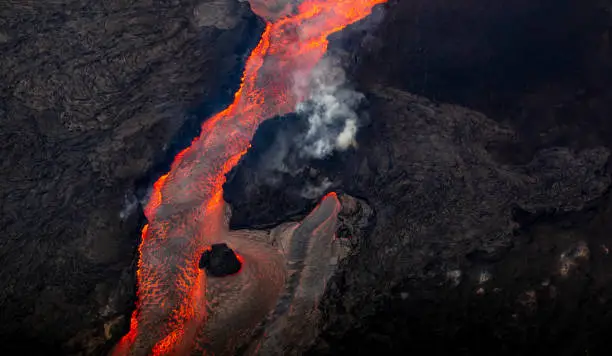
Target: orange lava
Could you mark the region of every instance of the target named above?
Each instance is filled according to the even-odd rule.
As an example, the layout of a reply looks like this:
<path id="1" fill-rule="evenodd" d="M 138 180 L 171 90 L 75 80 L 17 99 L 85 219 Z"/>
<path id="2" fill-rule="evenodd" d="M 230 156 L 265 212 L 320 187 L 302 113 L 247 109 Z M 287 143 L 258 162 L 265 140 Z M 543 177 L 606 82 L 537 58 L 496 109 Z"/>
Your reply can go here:
<path id="1" fill-rule="evenodd" d="M 132 317 L 130 330 L 112 352 L 116 355 L 161 355 L 189 353 L 195 333 L 192 329 L 206 321 L 206 276 L 197 268 L 201 253 L 213 243 L 222 242 L 225 229 L 222 186 L 227 172 L 234 167 L 248 148 L 257 126 L 266 119 L 291 112 L 306 93 L 296 93 L 294 79 L 296 73 L 308 75 L 327 50 L 329 35 L 369 15 L 373 6 L 387 0 L 305 0 L 288 15 L 275 19 L 269 13 L 275 9 L 266 9 L 265 5 L 275 1 L 253 0 L 254 10 L 269 20 L 259 43 L 247 60 L 241 86 L 236 93 L 232 105 L 203 123 L 201 135 L 186 149 L 176 156 L 169 172 L 155 183 L 145 213 L 149 223 L 143 230 L 137 275 L 138 289 L 137 308 Z"/>

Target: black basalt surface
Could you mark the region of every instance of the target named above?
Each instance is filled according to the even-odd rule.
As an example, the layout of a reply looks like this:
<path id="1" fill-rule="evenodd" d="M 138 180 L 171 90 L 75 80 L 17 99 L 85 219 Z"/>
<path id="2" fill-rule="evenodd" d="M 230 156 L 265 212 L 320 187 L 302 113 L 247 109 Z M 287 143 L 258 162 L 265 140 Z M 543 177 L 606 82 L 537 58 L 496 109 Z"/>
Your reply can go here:
<path id="1" fill-rule="evenodd" d="M 342 189 L 366 199 L 376 212 L 376 225 L 330 283 L 321 307 L 324 317 L 322 333 L 310 349 L 311 354 L 411 353 L 477 355 L 608 355 L 612 318 L 612 260 L 609 256 L 612 203 L 609 196 L 611 135 L 610 104 L 612 81 L 610 1 L 465 1 L 390 1 L 378 26 L 339 36 L 354 61 L 348 69 L 356 85 L 369 95 L 371 124 L 360 131 L 359 149 L 334 166 L 333 173 L 321 169 L 316 174 L 334 177 L 333 189 Z M 234 212 L 248 225 L 249 199 L 274 201 L 282 189 L 295 183 L 264 184 L 256 180 L 243 179 L 244 192 Z M 258 205 L 257 223 L 272 222 L 282 213 L 271 205 Z M 443 104 L 439 102 L 454 103 L 474 110 Z M 242 177 L 257 176 L 246 169 Z"/>
<path id="2" fill-rule="evenodd" d="M 324 332 L 313 353 L 358 353 L 370 345 L 385 351 L 423 350 L 432 342 L 438 352 L 451 352 L 463 348 L 473 353 L 494 351 L 523 352 L 557 347 L 564 351 L 568 346 L 553 338 L 537 347 L 523 338 L 537 338 L 540 328 L 569 332 L 576 324 L 591 331 L 584 319 L 571 317 L 578 309 L 551 326 L 543 321 L 555 313 L 563 313 L 557 303 L 574 302 L 572 298 L 589 299 L 595 284 L 603 283 L 609 274 L 605 268 L 588 267 L 593 260 L 570 252 L 584 245 L 592 258 L 605 258 L 607 251 L 597 244 L 602 235 L 589 236 L 586 231 L 593 221 L 605 217 L 610 185 L 609 149 L 598 147 L 577 151 L 560 147 L 539 150 L 526 164 L 510 164 L 500 160 L 494 146 L 519 144 L 516 133 L 479 113 L 456 106 L 435 103 L 401 91 L 379 87 L 370 92 L 371 116 L 377 117 L 361 136 L 359 150 L 346 155 L 353 158 L 344 162 L 336 161 L 332 170 L 319 169 L 318 174 L 332 177 L 344 189 L 365 197 L 377 213 L 376 223 L 370 235 L 362 239 L 358 252 L 343 263 L 341 272 L 332 281 L 322 307 L 325 317 Z M 261 182 L 243 177 L 240 186 L 244 189 L 241 201 L 233 210 L 240 215 L 243 209 L 258 209 L 257 223 L 274 223 L 284 212 L 273 204 L 250 206 L 252 199 L 275 201 L 284 189 L 300 187 L 294 180 L 276 182 L 261 190 Z M 584 306 L 590 314 L 602 307 L 594 301 Z M 261 146 L 253 145 L 253 157 L 265 155 Z M 543 298 L 541 310 L 532 306 L 531 298 Z M 489 348 L 466 339 L 480 337 Z M 603 324 L 610 320 L 603 313 L 596 323 Z M 586 269 L 596 273 L 597 277 L 582 274 Z M 251 169 L 250 176 L 257 176 L 257 169 Z M 569 271 L 563 272 L 564 264 L 570 266 Z M 581 292 L 575 290 L 580 279 Z M 412 332 L 414 337 L 400 336 Z M 567 340 L 573 345 L 577 339 Z"/>
<path id="3" fill-rule="evenodd" d="M 384 89 L 373 96 L 376 117 L 388 118 L 372 122 L 371 141 L 362 142 L 363 158 L 358 184 L 377 213 L 377 226 L 358 252 L 343 264 L 344 271 L 331 283 L 323 309 L 327 319 L 326 330 L 316 349 L 318 353 L 357 353 L 368 345 L 387 352 L 419 352 L 477 354 L 541 354 L 552 351 L 570 355 L 585 349 L 594 353 L 607 343 L 603 330 L 595 329 L 584 315 L 598 315 L 592 323 L 604 325 L 610 322 L 610 315 L 598 313 L 612 296 L 599 288 L 611 277 L 607 253 L 601 243 L 607 234 L 593 233 L 597 219 L 607 219 L 610 185 L 609 150 L 599 146 L 577 152 L 563 147 L 539 150 L 527 164 L 514 165 L 501 162 L 488 148 L 492 142 L 514 142 L 514 132 L 477 113 L 457 107 L 436 104 L 396 90 Z M 558 336 L 577 329 L 585 331 L 568 338 Z M 587 246 L 580 258 L 573 252 L 578 246 Z M 596 331 L 595 341 L 585 341 L 586 334 Z"/>
<path id="4" fill-rule="evenodd" d="M 197 134 L 200 120 L 229 103 L 239 83 L 245 57 L 257 39 L 262 24 L 250 11 L 246 3 L 216 1 L 210 14 L 209 1 L 111 1 L 97 2 L 81 1 L 47 2 L 10 1 L 0 4 L 0 147 L 2 154 L 0 197 L 2 208 L 0 216 L 0 258 L 3 264 L 0 274 L 0 343 L 3 354 L 105 354 L 129 326 L 129 316 L 134 307 L 136 251 L 143 219 L 138 202 L 148 187 L 168 166 L 169 160 Z"/>
<path id="5" fill-rule="evenodd" d="M 210 249 L 205 250 L 199 261 L 199 269 L 205 269 L 208 275 L 215 277 L 222 277 L 237 273 L 240 269 L 242 264 L 238 258 L 235 252 L 224 243 L 217 244 L 213 244 Z"/>

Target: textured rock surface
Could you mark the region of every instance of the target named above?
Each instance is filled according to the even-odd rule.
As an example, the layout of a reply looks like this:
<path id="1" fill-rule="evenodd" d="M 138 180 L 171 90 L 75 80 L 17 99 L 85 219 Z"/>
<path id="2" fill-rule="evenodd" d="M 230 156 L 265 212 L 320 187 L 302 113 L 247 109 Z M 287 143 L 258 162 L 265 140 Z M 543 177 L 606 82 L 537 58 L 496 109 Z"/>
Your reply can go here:
<path id="1" fill-rule="evenodd" d="M 205 269 L 210 276 L 221 277 L 237 273 L 240 269 L 242 264 L 236 255 L 235 252 L 224 243 L 220 244 L 215 244 L 211 246 L 211 249 L 206 250 L 202 255 L 199 261 L 199 269 Z"/>
<path id="2" fill-rule="evenodd" d="M 235 206 L 234 225 L 248 225 L 250 221 L 263 225 L 313 202 L 301 194 L 306 180 L 315 184 L 323 177 L 333 182 L 329 189 L 343 189 L 368 200 L 377 214 L 375 227 L 330 286 L 322 311 L 324 334 L 311 350 L 315 354 L 360 354 L 367 350 L 393 354 L 420 353 L 476 355 L 605 354 L 609 352 L 612 264 L 609 254 L 612 205 L 608 193 L 609 180 L 608 151 L 612 148 L 609 99 L 612 86 L 609 1 L 558 2 L 554 0 L 450 3 L 449 1 L 391 1 L 377 30 L 340 37 L 340 42 L 353 56 L 352 76 L 365 92 L 381 84 L 369 98 L 372 125 L 360 133 L 359 150 L 331 157 L 328 161 L 306 162 L 308 168 L 294 175 L 271 175 L 281 180 L 267 179 L 265 144 L 258 143 L 264 152 L 250 152 L 227 185 L 236 189 L 228 197 Z M 489 117 L 458 107 L 442 105 L 390 89 L 389 85 L 440 100 L 457 103 L 483 112 Z M 261 202 L 276 198 L 278 205 L 249 204 L 251 200 Z M 296 129 L 280 127 L 287 134 Z"/>
<path id="3" fill-rule="evenodd" d="M 526 161 L 540 146 L 567 145 L 588 147 L 594 143 L 609 145 L 612 134 L 610 100 L 612 93 L 612 9 L 612 2 L 608 0 L 561 1 L 551 0 L 503 0 L 492 2 L 484 0 L 457 2 L 446 0 L 390 0 L 384 18 L 365 41 L 360 35 L 348 42 L 360 53 L 357 57 L 359 64 L 355 75 L 360 83 L 377 83 L 391 86 L 435 100 L 463 105 L 484 113 L 494 120 L 511 124 L 524 139 L 522 147 L 517 147 L 512 159 Z"/>
<path id="4" fill-rule="evenodd" d="M 130 310 L 134 291 L 133 271 L 138 232 L 138 212 L 126 211 L 126 205 L 137 206 L 132 195 L 135 180 L 142 178 L 164 154 L 164 150 L 185 122 L 185 113 L 201 101 L 213 107 L 221 107 L 230 99 L 238 83 L 243 57 L 261 28 L 244 3 L 229 2 L 211 23 L 201 12 L 207 1 L 151 1 L 59 2 L 11 1 L 0 4 L 0 144 L 2 155 L 0 198 L 2 202 L 0 256 L 2 260 L 0 302 L 0 341 L 4 350 L 36 354 L 43 348 L 48 355 L 59 352 L 100 352 L 105 341 L 116 338 L 126 325 L 123 315 Z"/>
<path id="5" fill-rule="evenodd" d="M 362 191 L 377 213 L 377 223 L 368 241 L 345 266 L 345 270 L 331 287 L 327 307 L 329 335 L 338 335 L 350 330 L 387 351 L 418 350 L 428 345 L 441 353 L 463 348 L 476 353 L 482 347 L 470 340 L 480 338 L 489 345 L 485 352 L 501 352 L 512 346 L 526 353 L 533 345 L 520 340 L 520 336 L 538 338 L 524 329 L 538 319 L 538 327 L 545 331 L 544 315 L 534 316 L 529 322 L 521 318 L 522 309 L 515 305 L 515 299 L 546 282 L 564 284 L 559 266 L 564 248 L 582 237 L 561 237 L 563 229 L 582 224 L 594 215 L 588 212 L 605 198 L 610 186 L 610 173 L 607 169 L 609 150 L 599 147 L 576 152 L 564 148 L 540 150 L 527 165 L 511 165 L 500 162 L 489 150 L 493 143 L 513 141 L 514 133 L 477 113 L 451 105 L 437 105 L 409 94 L 384 88 L 371 97 L 375 116 L 368 139 L 361 144 L 364 157 L 354 188 Z M 537 220 L 555 221 L 548 235 L 538 235 L 533 245 L 526 232 Z M 333 352 L 357 351 L 356 339 L 335 339 Z M 565 298 L 575 294 L 574 286 L 567 282 L 556 291 Z M 550 326 L 556 331 L 569 332 L 580 320 Z M 580 298 L 588 298 L 593 291 L 584 289 Z M 471 303 L 482 314 L 472 315 Z M 573 262 L 577 253 L 564 253 Z M 539 258 L 543 261 L 537 264 L 528 260 Z M 368 320 L 379 307 L 374 321 Z M 600 305 L 588 304 L 587 311 Z M 597 248 L 589 241 L 590 249 Z"/>
<path id="6" fill-rule="evenodd" d="M 518 300 L 538 298 L 532 289 L 559 283 L 558 292 L 574 295 L 572 282 L 567 282 L 567 271 L 582 265 L 587 257 L 580 235 L 558 232 L 576 226 L 583 226 L 595 215 L 591 212 L 605 198 L 610 186 L 610 173 L 607 169 L 609 150 L 600 146 L 576 152 L 562 147 L 539 150 L 528 163 L 513 165 L 498 159 L 497 146 L 518 144 L 515 132 L 476 112 L 452 105 L 441 105 L 395 89 L 376 88 L 370 96 L 372 123 L 360 140 L 360 150 L 352 153 L 346 163 L 333 165 L 335 172 L 320 172 L 340 180 L 344 188 L 366 198 L 376 212 L 376 223 L 372 232 L 342 266 L 343 270 L 331 283 L 323 311 L 327 318 L 324 328 L 327 333 L 318 345 L 317 352 L 356 353 L 371 342 L 382 350 L 398 352 L 402 349 L 418 350 L 433 341 L 440 341 L 440 351 L 449 352 L 461 346 L 476 353 L 480 346 L 466 340 L 464 345 L 456 343 L 454 331 L 462 324 L 480 324 L 464 334 L 472 340 L 484 327 L 494 331 L 482 335 L 483 340 L 496 332 L 509 333 L 514 337 L 496 346 L 519 345 L 520 332 L 529 323 L 516 316 L 523 310 Z M 480 303 L 494 317 L 507 310 L 510 319 L 500 324 L 492 320 L 474 319 L 463 314 L 470 310 L 464 303 Z M 255 197 L 243 196 L 244 207 L 249 201 L 273 199 L 279 195 L 269 186 L 262 190 L 247 183 L 244 188 Z M 552 231 L 535 245 L 529 243 L 531 227 L 539 221 L 553 221 Z M 542 259 L 531 273 L 530 264 L 520 258 L 526 248 L 530 259 Z M 417 325 L 429 327 L 419 331 L 421 338 L 401 338 L 402 333 L 418 330 Z M 272 220 L 283 212 L 258 205 Z M 443 325 L 445 316 L 456 317 L 456 324 Z M 558 323 L 559 332 L 568 332 L 570 324 Z M 442 330 L 438 340 L 426 332 Z M 501 300 L 489 301 L 494 293 L 504 296 Z M 586 298 L 593 290 L 585 289 L 581 298 Z M 589 242 L 589 248 L 603 250 Z M 411 321 L 401 320 L 406 315 Z"/>
<path id="7" fill-rule="evenodd" d="M 196 339 L 202 349 L 217 354 L 245 354 L 286 355 L 301 351 L 305 344 L 310 344 L 318 331 L 316 321 L 320 319 L 317 306 L 325 290 L 326 283 L 348 251 L 348 240 L 335 238 L 339 225 L 352 223 L 353 239 L 358 238 L 369 223 L 372 210 L 362 201 L 346 195 L 328 195 L 301 222 L 287 223 L 265 230 L 245 229 L 230 231 L 221 239 L 238 254 L 243 263 L 240 272 L 220 278 L 212 277 L 208 278 L 206 287 L 208 320 L 202 326 L 201 335 Z M 231 209 L 226 209 L 228 220 Z"/>
<path id="8" fill-rule="evenodd" d="M 393 274 L 395 266 L 387 274 L 376 267 L 380 257 L 366 245 L 369 256 L 346 265 L 346 274 L 338 278 L 338 289 L 333 289 L 325 313 L 330 317 L 326 335 L 314 350 L 319 352 L 358 353 L 369 345 L 379 352 L 477 355 L 608 354 L 609 349 L 612 264 L 609 253 L 612 204 L 607 193 L 573 213 L 548 210 L 541 205 L 542 198 L 558 201 L 558 185 L 544 194 L 532 195 L 533 202 L 522 201 L 512 208 L 512 220 L 516 225 L 512 246 L 506 254 L 494 253 L 504 249 L 504 244 L 494 246 L 497 236 L 480 242 L 493 248 L 460 256 L 446 268 L 444 260 L 433 257 L 417 277 L 370 290 L 369 296 L 345 304 L 342 300 Z M 485 113 L 490 118 L 512 129 L 511 138 L 484 145 L 492 164 L 519 170 L 521 175 L 532 175 L 537 166 L 547 161 L 547 172 L 557 171 L 565 179 L 576 171 L 552 169 L 563 161 L 579 163 L 598 145 L 611 148 L 610 101 L 612 78 L 610 35 L 612 3 L 608 0 L 566 1 L 463 1 L 390 1 L 383 21 L 366 41 L 348 40 L 361 55 L 356 56 L 354 75 L 366 89 L 374 83 L 389 85 L 438 100 L 460 104 Z M 375 205 L 379 232 L 372 235 L 374 247 L 385 245 L 382 241 L 404 231 L 409 223 L 402 220 L 403 212 L 387 194 L 384 204 Z M 430 250 L 440 232 L 414 241 L 408 251 Z M 409 266 L 427 258 L 398 252 Z M 434 220 L 428 229 L 442 232 L 455 225 L 445 225 Z M 435 254 L 446 257 L 456 253 L 438 245 Z M 451 269 L 458 261 L 466 262 L 461 268 Z M 416 204 L 406 197 L 403 206 Z M 487 212 L 499 217 L 500 209 Z M 594 173 L 609 172 L 609 166 Z M 495 203 L 496 208 L 504 208 L 505 203 Z"/>

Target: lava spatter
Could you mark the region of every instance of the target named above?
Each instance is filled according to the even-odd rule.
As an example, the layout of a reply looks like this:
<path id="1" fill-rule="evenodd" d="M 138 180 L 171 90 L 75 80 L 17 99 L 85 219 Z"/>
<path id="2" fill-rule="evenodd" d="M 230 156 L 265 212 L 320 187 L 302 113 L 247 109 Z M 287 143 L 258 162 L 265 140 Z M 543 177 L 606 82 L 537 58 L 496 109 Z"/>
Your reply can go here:
<path id="1" fill-rule="evenodd" d="M 305 0 L 290 12 L 286 6 L 281 6 L 283 13 L 280 17 L 274 8 L 267 8 L 273 1 L 255 1 L 253 9 L 268 21 L 260 42 L 247 59 L 241 85 L 230 106 L 204 123 L 200 137 L 176 157 L 168 173 L 156 182 L 145 212 L 149 224 L 143 229 L 137 275 L 138 291 L 137 308 L 131 320 L 131 329 L 114 350 L 114 354 L 182 354 L 192 352 L 189 348 L 196 331 L 206 320 L 206 292 L 207 276 L 197 267 L 201 253 L 212 244 L 222 241 L 225 230 L 222 186 L 227 172 L 234 167 L 248 148 L 257 126 L 265 119 L 291 112 L 302 99 L 293 89 L 293 76 L 297 73 L 309 73 L 326 52 L 329 35 L 369 15 L 373 6 L 387 0 Z"/>

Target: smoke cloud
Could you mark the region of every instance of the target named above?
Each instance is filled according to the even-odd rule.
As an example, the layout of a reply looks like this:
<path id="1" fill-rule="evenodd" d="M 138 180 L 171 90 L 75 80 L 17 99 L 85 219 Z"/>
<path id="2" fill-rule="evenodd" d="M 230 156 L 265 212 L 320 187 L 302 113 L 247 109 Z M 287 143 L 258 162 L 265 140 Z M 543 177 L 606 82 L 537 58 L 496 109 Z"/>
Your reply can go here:
<path id="1" fill-rule="evenodd" d="M 307 78 L 303 72 L 294 73 L 294 90 L 298 96 L 306 96 L 306 100 L 297 105 L 296 111 L 299 115 L 307 117 L 308 127 L 307 132 L 296 139 L 296 143 L 300 148 L 301 157 L 321 159 L 326 157 L 334 151 L 343 151 L 356 145 L 355 137 L 359 124 L 359 117 L 356 111 L 365 98 L 364 95 L 352 89 L 348 84 L 345 72 L 339 59 L 333 56 L 328 56 L 321 60 Z"/>
<path id="2" fill-rule="evenodd" d="M 124 221 L 125 220 L 133 214 L 135 213 L 138 207 L 141 203 L 135 195 L 131 193 L 126 193 L 124 196 L 124 202 L 123 207 L 119 214 L 120 219 Z"/>
<path id="3" fill-rule="evenodd" d="M 336 152 L 342 152 L 357 147 L 356 136 L 366 117 L 359 111 L 365 101 L 365 95 L 355 90 L 348 78 L 345 70 L 347 59 L 355 62 L 356 58 L 350 53 L 356 53 L 361 49 L 370 47 L 372 40 L 371 30 L 378 25 L 384 14 L 382 8 L 378 7 L 365 19 L 351 26 L 352 30 L 367 35 L 356 42 L 355 32 L 347 31 L 335 34 L 327 53 L 317 64 L 313 70 L 307 70 L 309 62 L 305 63 L 304 69 L 291 73 L 293 94 L 302 100 L 296 105 L 295 110 L 299 123 L 295 123 L 295 115 L 291 119 L 291 124 L 286 126 L 280 124 L 273 137 L 269 137 L 264 152 L 260 152 L 257 161 L 257 180 L 267 185 L 276 186 L 284 182 L 287 176 L 303 178 L 303 187 L 298 194 L 306 198 L 316 198 L 337 183 L 327 177 L 318 176 L 310 177 L 305 169 L 311 166 L 311 160 L 321 160 L 329 157 Z M 266 18 L 286 15 L 302 0 L 257 0 L 250 2 L 256 13 Z M 301 23 L 296 32 L 300 40 L 308 40 L 318 33 L 319 24 L 325 20 L 325 15 L 321 14 L 317 17 Z M 349 51 L 343 52 L 344 46 Z"/>
<path id="4" fill-rule="evenodd" d="M 317 199 L 335 184 L 327 177 L 311 173 L 309 161 L 325 159 L 337 151 L 343 151 L 356 146 L 356 135 L 362 119 L 358 113 L 359 107 L 365 100 L 365 96 L 352 88 L 347 78 L 340 56 L 330 54 L 322 59 L 311 72 L 296 71 L 293 75 L 293 90 L 295 95 L 305 99 L 296 106 L 297 117 L 285 118 L 280 121 L 272 139 L 273 141 L 259 157 L 257 165 L 258 179 L 271 186 L 276 186 L 283 183 L 287 175 L 303 179 L 303 187 L 294 193 L 308 199 Z"/>
<path id="5" fill-rule="evenodd" d="M 300 193 L 302 197 L 310 199 L 314 199 L 318 198 L 325 193 L 328 188 L 332 186 L 332 182 L 327 178 L 325 177 L 322 182 L 317 185 L 307 182 L 305 186 Z"/>

